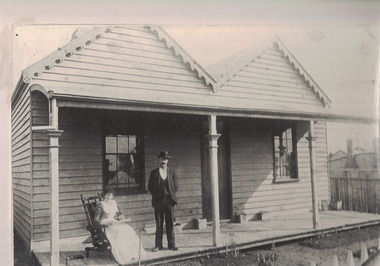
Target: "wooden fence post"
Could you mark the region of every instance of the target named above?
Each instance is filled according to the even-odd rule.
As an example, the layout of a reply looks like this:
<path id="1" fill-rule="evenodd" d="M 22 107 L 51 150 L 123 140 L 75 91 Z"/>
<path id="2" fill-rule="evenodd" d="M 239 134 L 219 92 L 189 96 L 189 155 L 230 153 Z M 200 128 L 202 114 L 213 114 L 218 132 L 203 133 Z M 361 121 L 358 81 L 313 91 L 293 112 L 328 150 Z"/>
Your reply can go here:
<path id="1" fill-rule="evenodd" d="M 348 250 L 347 262 L 347 266 L 355 266 L 355 264 L 352 251 L 350 250 Z"/>
<path id="2" fill-rule="evenodd" d="M 339 266 L 339 264 L 338 260 L 337 255 L 334 255 L 333 258 L 332 264 L 330 265 L 335 266 Z"/>
<path id="3" fill-rule="evenodd" d="M 365 243 L 363 241 L 361 244 L 361 254 L 360 261 L 361 263 L 365 262 L 368 258 L 368 251 Z"/>

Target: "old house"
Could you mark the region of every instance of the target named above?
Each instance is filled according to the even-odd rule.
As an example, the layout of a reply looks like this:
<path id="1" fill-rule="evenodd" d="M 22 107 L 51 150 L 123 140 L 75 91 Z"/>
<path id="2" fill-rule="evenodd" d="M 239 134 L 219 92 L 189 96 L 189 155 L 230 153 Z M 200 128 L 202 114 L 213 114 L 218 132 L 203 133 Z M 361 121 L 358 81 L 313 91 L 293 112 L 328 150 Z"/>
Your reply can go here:
<path id="1" fill-rule="evenodd" d="M 106 185 L 113 186 L 122 211 L 132 219 L 131 224 L 136 227 L 154 225 L 154 218 L 147 186 L 150 170 L 158 165 L 157 152 L 167 149 L 173 157 L 169 164 L 179 172 L 180 200 L 175 212 L 176 221 L 183 224 L 196 217 L 204 217 L 215 222 L 232 218 L 235 212 L 243 212 L 252 220 L 258 212 L 283 213 L 299 211 L 314 212 L 314 223 L 317 224 L 317 202 L 329 199 L 326 127 L 325 121 L 332 119 L 328 109 L 330 100 L 286 47 L 278 38 L 273 38 L 256 49 L 243 52 L 205 70 L 160 27 L 115 26 L 89 30 L 74 38 L 65 46 L 23 71 L 12 97 L 12 167 L 14 210 L 14 227 L 31 249 L 35 242 L 88 234 L 79 195 L 89 196 L 103 191 Z"/>

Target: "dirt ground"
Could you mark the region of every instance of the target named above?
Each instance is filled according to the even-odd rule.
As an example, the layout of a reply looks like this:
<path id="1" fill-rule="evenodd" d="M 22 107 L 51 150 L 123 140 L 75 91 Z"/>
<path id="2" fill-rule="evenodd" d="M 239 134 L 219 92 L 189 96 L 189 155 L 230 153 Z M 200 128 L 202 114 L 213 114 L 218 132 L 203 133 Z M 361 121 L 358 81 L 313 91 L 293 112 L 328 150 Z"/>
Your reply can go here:
<path id="1" fill-rule="evenodd" d="M 21 240 L 17 234 L 15 234 L 14 237 L 14 266 L 26 266 L 32 265 L 31 256 L 23 244 Z"/>
<path id="2" fill-rule="evenodd" d="M 226 265 L 235 266 L 241 265 L 258 266 L 265 266 L 270 265 L 275 266 L 279 265 L 292 266 L 310 266 L 311 262 L 315 262 L 319 266 L 325 266 L 332 265 L 334 255 L 336 255 L 340 265 L 347 265 L 347 260 L 348 250 L 351 250 L 354 255 L 355 265 L 360 265 L 360 259 L 361 243 L 364 242 L 370 254 L 374 253 L 377 248 L 380 235 L 380 226 L 371 226 L 371 227 L 324 235 L 295 243 L 287 243 L 279 246 L 256 250 L 248 250 L 237 252 L 231 252 L 227 254 L 223 254 L 173 263 L 162 264 L 162 266 L 172 266 L 176 265 L 181 266 L 201 266 L 199 265 L 218 266 Z"/>

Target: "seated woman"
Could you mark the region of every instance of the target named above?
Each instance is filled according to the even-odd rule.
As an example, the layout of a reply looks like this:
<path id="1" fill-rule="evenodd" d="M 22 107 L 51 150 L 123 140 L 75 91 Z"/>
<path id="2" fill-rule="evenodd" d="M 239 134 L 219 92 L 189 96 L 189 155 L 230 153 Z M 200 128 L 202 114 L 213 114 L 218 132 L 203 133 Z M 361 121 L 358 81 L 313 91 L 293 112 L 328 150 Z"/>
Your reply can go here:
<path id="1" fill-rule="evenodd" d="M 146 254 L 144 249 L 139 247 L 139 239 L 132 227 L 125 223 L 131 219 L 125 219 L 119 210 L 116 202 L 113 198 L 114 192 L 112 188 L 108 187 L 104 196 L 104 200 L 99 202 L 96 207 L 94 213 L 94 220 L 98 225 L 107 226 L 106 231 L 106 235 L 111 245 L 111 251 L 116 261 L 120 264 L 125 264 L 135 259 L 139 259 L 139 251 L 142 259 Z"/>

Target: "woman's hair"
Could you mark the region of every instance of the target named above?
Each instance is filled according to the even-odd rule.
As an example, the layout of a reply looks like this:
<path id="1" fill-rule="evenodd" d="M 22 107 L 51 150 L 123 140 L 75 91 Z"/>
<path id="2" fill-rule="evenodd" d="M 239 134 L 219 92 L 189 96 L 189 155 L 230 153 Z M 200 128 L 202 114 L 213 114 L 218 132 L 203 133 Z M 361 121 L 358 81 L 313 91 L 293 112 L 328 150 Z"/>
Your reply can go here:
<path id="1" fill-rule="evenodd" d="M 114 196 L 114 191 L 112 187 L 108 186 L 105 188 L 105 194 L 112 193 Z"/>

